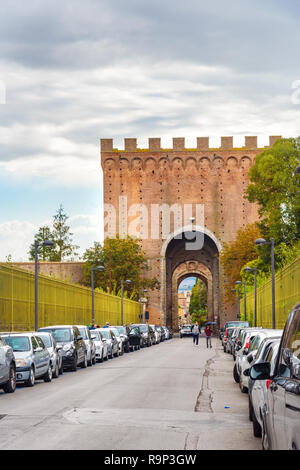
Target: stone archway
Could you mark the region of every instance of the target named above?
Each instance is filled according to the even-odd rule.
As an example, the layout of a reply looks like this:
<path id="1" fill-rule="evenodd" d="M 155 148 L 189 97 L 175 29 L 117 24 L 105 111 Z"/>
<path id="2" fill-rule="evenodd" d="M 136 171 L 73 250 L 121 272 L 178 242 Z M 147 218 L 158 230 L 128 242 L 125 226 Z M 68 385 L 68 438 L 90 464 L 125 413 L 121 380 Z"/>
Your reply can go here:
<path id="1" fill-rule="evenodd" d="M 193 231 L 190 226 L 182 229 L 181 233 L 178 231 L 168 238 L 164 244 L 161 254 L 161 277 L 163 281 L 161 287 L 161 310 L 163 323 L 172 328 L 176 327 L 176 322 L 174 318 L 174 299 L 172 293 L 172 289 L 174 292 L 173 281 L 173 276 L 179 266 L 185 263 L 197 263 L 202 266 L 202 269 L 208 270 L 211 274 L 211 308 L 208 316 L 209 320 L 218 321 L 220 309 L 220 288 L 219 281 L 220 277 L 219 268 L 219 253 L 221 245 L 214 235 L 212 235 L 206 230 L 196 227 Z M 194 249 L 191 244 L 192 238 L 196 236 L 196 232 L 202 236 L 202 243 L 200 247 L 196 245 Z M 194 269 L 192 267 L 189 273 Z"/>
<path id="2" fill-rule="evenodd" d="M 178 288 L 180 284 L 185 278 L 192 277 L 198 277 L 206 284 L 207 288 L 207 297 L 208 317 L 211 318 L 213 309 L 213 293 L 212 276 L 211 272 L 208 267 L 199 262 L 195 260 L 191 260 L 182 263 L 174 270 L 172 278 L 172 329 L 176 331 L 178 328 L 178 317 L 177 313 L 178 299 Z"/>

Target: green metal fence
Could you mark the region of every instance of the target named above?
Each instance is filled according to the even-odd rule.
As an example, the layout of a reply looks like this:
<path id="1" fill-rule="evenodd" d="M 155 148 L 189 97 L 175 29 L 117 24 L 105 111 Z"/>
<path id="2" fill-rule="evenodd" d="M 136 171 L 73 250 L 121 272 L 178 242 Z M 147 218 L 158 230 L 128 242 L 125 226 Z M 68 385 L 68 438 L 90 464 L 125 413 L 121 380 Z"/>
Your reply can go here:
<path id="1" fill-rule="evenodd" d="M 300 256 L 291 263 L 275 274 L 275 304 L 276 328 L 282 329 L 284 326 L 289 313 L 293 306 L 300 301 Z M 271 278 L 267 282 L 257 288 L 257 325 L 266 328 L 272 328 L 272 293 Z M 246 295 L 246 310 L 247 318 L 254 326 L 254 290 Z M 244 319 L 244 299 L 241 299 L 240 304 L 241 319 Z"/>
<path id="2" fill-rule="evenodd" d="M 89 324 L 92 318 L 91 295 L 91 289 L 51 278 L 43 275 L 39 275 L 39 327 L 58 324 Z M 0 331 L 34 330 L 35 321 L 34 302 L 34 274 L 14 267 L 8 264 L 0 264 Z M 102 325 L 108 321 L 112 324 L 121 324 L 121 298 L 110 294 L 95 292 L 94 306 L 95 318 L 95 323 Z M 128 299 L 124 299 L 124 324 L 139 323 L 139 303 Z"/>

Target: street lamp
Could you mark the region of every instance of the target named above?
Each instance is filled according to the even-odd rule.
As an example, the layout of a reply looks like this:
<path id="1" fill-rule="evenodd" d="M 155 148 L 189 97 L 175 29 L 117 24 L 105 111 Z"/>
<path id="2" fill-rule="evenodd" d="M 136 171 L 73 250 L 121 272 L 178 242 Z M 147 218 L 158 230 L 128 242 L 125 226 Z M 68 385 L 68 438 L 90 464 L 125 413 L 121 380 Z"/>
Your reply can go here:
<path id="1" fill-rule="evenodd" d="M 274 248 L 274 238 L 271 238 L 269 242 L 261 238 L 255 241 L 255 245 L 258 246 L 267 245 L 265 244 L 270 245 L 271 249 L 271 262 L 272 282 L 272 328 L 275 329 L 275 278 L 275 269 Z"/>
<path id="2" fill-rule="evenodd" d="M 139 313 L 140 311 L 139 315 L 140 321 L 141 321 L 143 317 L 141 309 L 142 299 L 142 291 L 140 288 L 139 291 Z M 144 293 L 148 292 L 147 291 L 147 289 L 143 289 L 143 294 Z"/>
<path id="3" fill-rule="evenodd" d="M 124 282 L 122 279 L 121 282 L 121 326 L 123 326 L 123 294 L 124 286 Z M 132 281 L 128 279 L 128 280 L 125 281 L 125 285 L 126 284 L 130 284 Z"/>
<path id="4" fill-rule="evenodd" d="M 52 247 L 54 244 L 54 242 L 50 240 L 46 240 L 41 244 L 40 245 L 36 239 L 35 242 L 35 331 L 39 330 L 38 329 L 38 250 L 39 246 L 48 247 Z"/>
<path id="5" fill-rule="evenodd" d="M 238 294 L 237 299 L 237 317 L 239 321 L 240 319 L 240 301 L 239 290 L 239 286 L 242 284 L 241 281 L 236 281 L 235 284 L 237 287 L 236 289 Z"/>
<path id="6" fill-rule="evenodd" d="M 91 266 L 91 281 L 92 299 L 92 326 L 94 323 L 94 287 L 94 273 L 95 271 L 99 271 L 103 272 L 105 270 L 104 266 L 96 266 L 98 267 Z"/>
<path id="7" fill-rule="evenodd" d="M 254 272 L 254 325 L 256 328 L 257 324 L 257 268 L 256 266 L 253 268 L 248 267 L 244 268 L 244 272 Z"/>

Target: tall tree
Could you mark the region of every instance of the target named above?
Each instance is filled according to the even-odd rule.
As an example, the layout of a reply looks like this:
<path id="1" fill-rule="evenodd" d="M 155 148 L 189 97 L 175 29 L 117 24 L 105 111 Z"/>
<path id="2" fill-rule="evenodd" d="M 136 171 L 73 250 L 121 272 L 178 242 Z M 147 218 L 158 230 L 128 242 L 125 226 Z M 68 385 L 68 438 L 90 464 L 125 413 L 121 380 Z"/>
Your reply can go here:
<path id="1" fill-rule="evenodd" d="M 138 299 L 139 295 L 139 289 L 149 288 L 153 290 L 159 287 L 159 281 L 155 278 L 150 279 L 146 278 L 146 274 L 148 267 L 145 255 L 141 248 L 139 241 L 128 236 L 126 239 L 121 239 L 117 234 L 117 238 L 106 238 L 102 246 L 99 242 L 94 242 L 94 246 L 86 250 L 83 256 L 85 261 L 84 272 L 84 282 L 87 286 L 91 284 L 91 265 L 95 266 L 102 265 L 106 269 L 102 272 L 95 271 L 95 286 L 119 295 L 121 287 L 121 280 L 131 280 L 130 284 L 126 285 L 126 290 L 133 299 Z"/>
<path id="2" fill-rule="evenodd" d="M 196 282 L 193 288 L 192 287 L 192 292 L 189 307 L 189 313 L 191 317 L 193 324 L 196 320 L 201 326 L 205 322 L 206 318 L 207 310 L 207 288 L 204 282 L 198 278 L 197 278 Z"/>
<path id="3" fill-rule="evenodd" d="M 37 233 L 34 237 L 34 240 L 38 242 L 39 246 L 38 253 L 38 259 L 44 261 L 52 261 L 55 256 L 55 247 L 43 246 L 43 242 L 49 240 L 54 243 L 54 237 L 52 232 L 49 226 L 40 227 Z M 29 254 L 29 260 L 35 260 L 35 242 L 31 244 Z"/>
<path id="4" fill-rule="evenodd" d="M 53 217 L 53 230 L 52 232 L 54 240 L 54 259 L 51 261 L 61 261 L 67 258 L 73 258 L 78 256 L 78 253 L 76 251 L 79 247 L 73 244 L 72 235 L 74 234 L 70 232 L 70 227 L 67 222 L 68 222 L 69 216 L 66 214 L 62 205 L 60 205 L 56 213 Z"/>
<path id="5" fill-rule="evenodd" d="M 259 224 L 262 235 L 266 237 L 273 237 L 276 245 L 281 243 L 292 244 L 296 242 L 300 239 L 300 179 L 295 176 L 295 170 L 300 162 L 300 137 L 296 138 L 280 139 L 270 148 L 266 149 L 256 156 L 255 163 L 251 168 L 249 172 L 250 183 L 246 192 L 246 196 L 250 202 L 256 202 L 259 206 L 259 213 L 261 220 Z"/>

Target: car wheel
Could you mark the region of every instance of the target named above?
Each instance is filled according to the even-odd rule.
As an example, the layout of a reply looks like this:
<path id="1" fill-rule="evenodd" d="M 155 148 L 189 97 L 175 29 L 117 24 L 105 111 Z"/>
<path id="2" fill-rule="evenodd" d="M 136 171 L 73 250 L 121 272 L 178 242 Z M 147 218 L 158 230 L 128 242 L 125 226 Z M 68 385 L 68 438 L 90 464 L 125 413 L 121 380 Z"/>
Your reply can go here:
<path id="1" fill-rule="evenodd" d="M 96 356 L 94 356 L 92 360 L 92 364 L 95 365 L 96 363 Z"/>
<path id="2" fill-rule="evenodd" d="M 103 352 L 102 350 L 102 354 L 98 361 L 98 362 L 102 363 L 104 358 L 103 356 Z"/>
<path id="3" fill-rule="evenodd" d="M 248 388 L 243 385 L 241 379 L 239 382 L 241 392 L 244 393 L 248 393 Z"/>
<path id="4" fill-rule="evenodd" d="M 28 387 L 33 387 L 35 383 L 35 378 L 34 369 L 35 368 L 31 367 L 29 375 L 29 379 L 25 382 L 25 385 Z"/>
<path id="5" fill-rule="evenodd" d="M 84 361 L 80 364 L 80 367 L 84 369 L 85 368 L 87 368 L 87 357 L 85 353 L 84 357 Z"/>
<path id="6" fill-rule="evenodd" d="M 3 386 L 3 389 L 5 393 L 12 393 L 15 391 L 16 387 L 16 373 L 15 366 L 12 364 L 11 363 L 9 375 L 9 379 L 7 383 Z"/>
<path id="7" fill-rule="evenodd" d="M 260 425 L 256 418 L 255 414 L 254 412 L 252 416 L 253 418 L 253 435 L 256 437 L 262 437 L 262 430 Z"/>
<path id="8" fill-rule="evenodd" d="M 249 416 L 249 421 L 251 421 L 252 423 L 253 419 L 253 409 L 251 401 L 250 394 L 248 400 Z"/>
<path id="9" fill-rule="evenodd" d="M 52 380 L 52 375 L 53 377 L 52 371 L 52 367 L 50 363 L 49 362 L 49 366 L 47 371 L 43 378 L 44 382 L 51 382 Z"/>
<path id="10" fill-rule="evenodd" d="M 76 371 L 77 369 L 77 357 L 75 354 L 72 365 L 70 369 L 72 370 L 70 371 Z"/>
<path id="11" fill-rule="evenodd" d="M 59 367 L 57 361 L 56 364 L 55 369 L 53 374 L 53 378 L 58 378 L 59 374 Z"/>
<path id="12" fill-rule="evenodd" d="M 239 383 L 240 379 L 238 374 L 236 365 L 235 363 L 233 370 L 233 376 L 236 383 Z"/>
<path id="13" fill-rule="evenodd" d="M 87 363 L 89 365 L 87 366 L 92 366 L 92 355 L 90 355 L 90 358 Z"/>
<path id="14" fill-rule="evenodd" d="M 62 375 L 63 373 L 63 364 L 61 361 L 61 366 L 59 370 L 59 374 Z"/>

